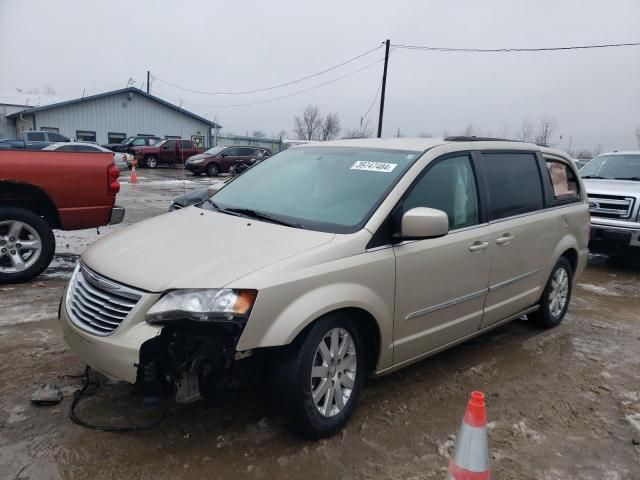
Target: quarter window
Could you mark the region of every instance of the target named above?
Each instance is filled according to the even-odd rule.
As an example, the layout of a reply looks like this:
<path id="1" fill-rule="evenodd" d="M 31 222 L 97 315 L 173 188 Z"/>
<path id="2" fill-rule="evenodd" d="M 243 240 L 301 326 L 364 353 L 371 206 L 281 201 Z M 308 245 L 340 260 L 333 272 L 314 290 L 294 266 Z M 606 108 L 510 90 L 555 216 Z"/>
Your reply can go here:
<path id="1" fill-rule="evenodd" d="M 427 207 L 441 210 L 448 214 L 450 230 L 471 226 L 478 223 L 478 204 L 475 178 L 470 159 L 467 155 L 449 158 L 439 161 L 429 168 L 413 187 L 403 203 L 403 212 L 418 207 Z"/>
<path id="2" fill-rule="evenodd" d="M 560 200 L 572 198 L 578 196 L 578 183 L 575 175 L 568 165 L 562 162 L 546 159 L 546 164 L 549 176 L 553 189 L 555 199 Z"/>
<path id="3" fill-rule="evenodd" d="M 486 153 L 481 156 L 487 179 L 490 208 L 490 217 L 495 220 L 542 209 L 543 205 L 543 194 L 536 156 L 529 153 Z"/>

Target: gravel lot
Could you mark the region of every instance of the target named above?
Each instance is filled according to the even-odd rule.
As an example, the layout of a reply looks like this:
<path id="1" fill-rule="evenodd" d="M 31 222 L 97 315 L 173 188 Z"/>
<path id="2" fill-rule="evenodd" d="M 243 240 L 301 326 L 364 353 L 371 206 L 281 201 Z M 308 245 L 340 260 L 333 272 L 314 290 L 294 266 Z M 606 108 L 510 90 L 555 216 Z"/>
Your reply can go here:
<path id="1" fill-rule="evenodd" d="M 66 348 L 56 316 L 60 297 L 78 255 L 99 236 L 93 231 L 57 232 L 58 252 L 49 270 L 29 284 L 0 286 L 0 478 L 19 479 L 88 478 L 162 479 L 166 478 L 329 479 L 442 479 L 470 390 L 481 389 L 487 394 L 492 479 L 639 479 L 640 472 L 640 264 L 609 265 L 602 256 L 592 258 L 588 269 L 578 283 L 568 316 L 560 327 L 544 332 L 524 321 L 517 321 L 387 377 L 368 381 L 353 419 L 339 436 L 319 442 L 304 442 L 290 435 L 269 412 L 264 391 L 227 391 L 211 404 L 199 402 L 172 410 L 164 423 L 149 432 L 120 434 L 94 432 L 75 425 L 68 419 L 67 408 L 81 380 L 64 376 L 82 372 L 83 364 Z M 139 171 L 139 185 L 124 184 L 117 202 L 127 208 L 125 224 L 101 229 L 101 236 L 167 210 L 170 199 L 186 190 L 209 184 L 211 179 L 183 176 L 180 170 Z M 98 422 L 140 422 L 158 413 L 142 406 L 123 383 L 108 383 L 82 405 L 81 414 Z M 43 383 L 57 383 L 66 398 L 53 407 L 35 407 L 30 404 L 31 393 Z"/>

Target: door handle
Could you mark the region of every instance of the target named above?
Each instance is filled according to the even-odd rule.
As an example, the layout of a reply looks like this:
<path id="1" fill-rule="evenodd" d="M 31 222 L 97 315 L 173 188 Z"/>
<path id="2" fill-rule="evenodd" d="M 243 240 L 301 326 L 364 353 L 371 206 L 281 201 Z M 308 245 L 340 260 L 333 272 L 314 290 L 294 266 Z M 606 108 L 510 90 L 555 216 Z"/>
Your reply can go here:
<path id="1" fill-rule="evenodd" d="M 482 251 L 489 247 L 489 242 L 487 242 L 477 241 L 469 247 L 469 251 L 473 252 L 477 252 Z"/>
<path id="2" fill-rule="evenodd" d="M 501 245 L 509 245 L 514 238 L 514 236 L 508 233 L 500 237 L 496 240 L 496 244 Z"/>

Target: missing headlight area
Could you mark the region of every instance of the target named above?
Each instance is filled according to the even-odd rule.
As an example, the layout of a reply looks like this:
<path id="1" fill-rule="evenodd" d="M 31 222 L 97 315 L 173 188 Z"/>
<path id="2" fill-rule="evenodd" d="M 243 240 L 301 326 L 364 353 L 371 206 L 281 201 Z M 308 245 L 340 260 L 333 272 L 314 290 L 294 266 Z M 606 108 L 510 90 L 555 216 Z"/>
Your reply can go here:
<path id="1" fill-rule="evenodd" d="M 149 399 L 175 399 L 176 403 L 188 403 L 203 398 L 212 398 L 221 384 L 226 380 L 236 385 L 248 382 L 254 386 L 263 376 L 265 362 L 257 360 L 257 356 L 264 358 L 264 351 L 257 355 L 237 355 L 235 348 L 243 327 L 235 324 L 209 325 L 190 324 L 178 326 L 166 326 L 159 336 L 145 342 L 141 347 L 135 387 L 135 393 Z M 252 368 L 243 368 L 250 363 Z M 250 372 L 251 379 L 244 371 Z"/>

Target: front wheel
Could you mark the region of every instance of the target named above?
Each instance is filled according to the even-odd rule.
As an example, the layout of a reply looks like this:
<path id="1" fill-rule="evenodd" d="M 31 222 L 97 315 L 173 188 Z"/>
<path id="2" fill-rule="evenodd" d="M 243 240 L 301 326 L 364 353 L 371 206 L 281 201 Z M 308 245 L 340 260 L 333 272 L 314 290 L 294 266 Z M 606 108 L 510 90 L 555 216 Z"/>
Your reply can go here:
<path id="1" fill-rule="evenodd" d="M 145 158 L 145 163 L 146 167 L 153 169 L 157 167 L 158 163 L 158 161 L 156 157 L 154 156 L 149 156 Z"/>
<path id="2" fill-rule="evenodd" d="M 216 177 L 219 175 L 220 171 L 219 166 L 215 163 L 211 163 L 207 166 L 206 171 L 207 175 L 211 177 Z"/>
<path id="3" fill-rule="evenodd" d="M 573 273 L 572 268 L 569 262 L 565 257 L 561 257 L 553 268 L 540 301 L 540 309 L 529 315 L 536 323 L 545 328 L 551 328 L 556 326 L 561 322 L 565 315 L 571 299 Z"/>
<path id="4" fill-rule="evenodd" d="M 329 315 L 317 321 L 295 340 L 283 353 L 276 363 L 272 381 L 272 388 L 274 405 L 296 433 L 311 438 L 319 438 L 328 437 L 338 432 L 349 420 L 354 410 L 363 384 L 366 367 L 365 362 L 365 347 L 360 334 L 351 321 L 342 315 Z"/>
<path id="5" fill-rule="evenodd" d="M 51 228 L 47 222 L 35 213 L 26 209 L 11 207 L 0 208 L 0 283 L 16 283 L 28 281 L 41 273 L 50 263 L 55 251 L 55 238 Z"/>

